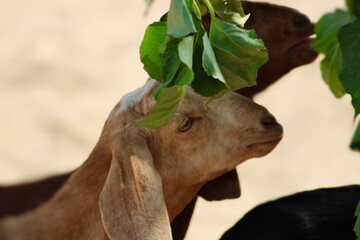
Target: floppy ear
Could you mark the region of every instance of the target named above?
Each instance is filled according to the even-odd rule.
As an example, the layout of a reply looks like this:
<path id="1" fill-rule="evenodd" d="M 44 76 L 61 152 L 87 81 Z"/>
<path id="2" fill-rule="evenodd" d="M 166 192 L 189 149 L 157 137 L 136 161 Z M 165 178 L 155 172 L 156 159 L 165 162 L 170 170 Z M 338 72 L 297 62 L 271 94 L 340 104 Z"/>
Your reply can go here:
<path id="1" fill-rule="evenodd" d="M 171 239 L 171 232 L 169 220 L 163 195 L 161 178 L 154 166 L 153 159 L 146 140 L 145 134 L 141 134 L 140 129 L 131 128 L 123 131 L 117 134 L 113 142 L 112 160 L 108 176 L 99 198 L 100 211 L 104 227 L 107 234 L 110 239 L 145 239 L 149 240 L 166 239 Z"/>
<path id="2" fill-rule="evenodd" d="M 240 197 L 241 193 L 240 185 L 238 176 L 236 170 L 237 169 L 234 169 L 215 179 L 211 181 L 206 183 L 201 189 L 198 194 L 200 196 L 204 198 L 205 200 L 212 201 L 228 199 L 232 199 Z"/>

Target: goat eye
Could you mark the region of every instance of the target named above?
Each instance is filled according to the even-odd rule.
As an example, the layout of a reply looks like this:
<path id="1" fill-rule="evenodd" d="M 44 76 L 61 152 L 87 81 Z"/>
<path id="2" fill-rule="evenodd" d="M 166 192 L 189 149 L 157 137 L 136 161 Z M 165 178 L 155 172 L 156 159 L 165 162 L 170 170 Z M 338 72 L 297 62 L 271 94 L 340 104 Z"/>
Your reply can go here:
<path id="1" fill-rule="evenodd" d="M 178 129 L 180 132 L 184 132 L 188 131 L 191 127 L 193 123 L 193 119 L 192 118 L 186 117 L 181 124 Z"/>

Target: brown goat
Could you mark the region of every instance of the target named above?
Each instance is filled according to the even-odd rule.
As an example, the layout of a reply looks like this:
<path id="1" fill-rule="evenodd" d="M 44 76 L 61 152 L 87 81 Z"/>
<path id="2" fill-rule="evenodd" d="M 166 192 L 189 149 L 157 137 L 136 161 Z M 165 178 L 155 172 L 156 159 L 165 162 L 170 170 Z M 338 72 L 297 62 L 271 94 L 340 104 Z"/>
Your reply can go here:
<path id="1" fill-rule="evenodd" d="M 257 85 L 252 87 L 241 89 L 236 92 L 248 97 L 252 97 L 265 89 L 295 68 L 313 62 L 316 58 L 318 54 L 310 47 L 310 43 L 314 40 L 310 36 L 314 34 L 314 25 L 307 16 L 292 8 L 263 2 L 259 2 L 241 1 L 245 13 L 251 15 L 245 24 L 245 29 L 254 29 L 259 37 L 263 39 L 268 50 L 269 56 L 268 62 L 259 69 L 257 80 Z M 210 27 L 210 15 L 203 16 L 203 24 L 208 31 Z"/>
<path id="2" fill-rule="evenodd" d="M 269 62 L 261 67 L 258 74 L 257 85 L 253 87 L 241 89 L 237 92 L 248 97 L 252 97 L 259 92 L 264 90 L 293 69 L 300 66 L 313 62 L 316 58 L 318 54 L 310 47 L 310 43 L 314 40 L 310 36 L 314 34 L 314 25 L 307 16 L 294 9 L 286 7 L 267 3 L 242 1 L 243 5 L 244 11 L 251 14 L 245 25 L 246 29 L 255 29 L 259 37 L 263 39 L 269 53 Z"/>
<path id="3" fill-rule="evenodd" d="M 189 88 L 184 99 L 169 123 L 155 131 L 135 127 L 136 122 L 147 114 L 155 102 L 151 91 L 159 84 L 154 80 L 150 80 L 141 88 L 123 97 L 110 114 L 106 122 L 99 140 L 93 151 L 81 167 L 73 173 L 69 179 L 53 197 L 38 208 L 19 216 L 4 218 L 0 223 L 0 239 L 165 239 L 171 239 L 170 223 L 196 195 L 200 188 L 207 182 L 234 168 L 249 158 L 260 157 L 268 153 L 275 147 L 282 137 L 282 128 L 268 111 L 250 100 L 232 92 L 223 95 L 206 104 L 204 98 L 195 93 Z"/>

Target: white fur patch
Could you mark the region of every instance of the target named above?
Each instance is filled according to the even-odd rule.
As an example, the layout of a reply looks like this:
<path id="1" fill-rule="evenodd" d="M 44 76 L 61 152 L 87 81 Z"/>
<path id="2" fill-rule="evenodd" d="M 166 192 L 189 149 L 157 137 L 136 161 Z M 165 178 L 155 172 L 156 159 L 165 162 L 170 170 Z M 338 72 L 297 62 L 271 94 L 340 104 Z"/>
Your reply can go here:
<path id="1" fill-rule="evenodd" d="M 143 99 L 143 98 L 153 87 L 156 82 L 157 81 L 153 79 L 149 79 L 144 86 L 140 87 L 135 90 L 124 95 L 121 99 L 119 108 L 117 111 L 117 113 L 121 113 L 126 110 L 133 107 L 139 102 Z"/>

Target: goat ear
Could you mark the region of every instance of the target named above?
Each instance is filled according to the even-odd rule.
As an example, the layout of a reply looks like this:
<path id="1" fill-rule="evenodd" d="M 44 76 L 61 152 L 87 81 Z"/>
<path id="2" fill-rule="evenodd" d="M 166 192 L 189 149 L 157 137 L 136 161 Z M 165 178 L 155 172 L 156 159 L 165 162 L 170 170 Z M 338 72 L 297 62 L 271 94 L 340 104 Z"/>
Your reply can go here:
<path id="1" fill-rule="evenodd" d="M 163 195 L 161 178 L 154 166 L 153 159 L 146 140 L 145 134 L 141 134 L 140 129 L 127 129 L 117 134 L 113 143 L 112 160 L 108 176 L 99 198 L 99 203 L 102 220 L 106 233 L 110 239 L 171 239 L 171 233 L 170 224 Z"/>
<path id="2" fill-rule="evenodd" d="M 240 197 L 241 193 L 240 185 L 238 176 L 235 168 L 234 170 L 230 171 L 219 177 L 205 184 L 201 189 L 198 194 L 200 196 L 209 201 L 214 201 L 228 199 L 232 199 Z"/>

